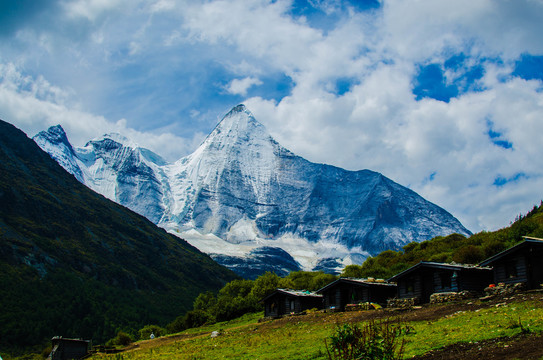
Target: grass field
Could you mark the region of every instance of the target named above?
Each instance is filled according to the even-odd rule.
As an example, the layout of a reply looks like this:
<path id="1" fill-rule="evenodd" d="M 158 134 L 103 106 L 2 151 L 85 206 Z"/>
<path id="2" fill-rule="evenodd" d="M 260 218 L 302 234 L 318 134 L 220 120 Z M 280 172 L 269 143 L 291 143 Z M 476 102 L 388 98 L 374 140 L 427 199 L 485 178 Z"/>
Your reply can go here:
<path id="1" fill-rule="evenodd" d="M 543 332 L 543 293 L 533 293 L 526 295 L 520 295 L 500 301 L 482 302 L 477 300 L 454 304 L 427 306 L 419 309 L 401 312 L 379 311 L 365 311 L 329 314 L 318 312 L 258 323 L 263 314 L 251 314 L 231 322 L 215 324 L 152 340 L 141 341 L 125 352 L 110 355 L 98 354 L 91 359 L 121 359 L 125 360 L 148 359 L 320 359 L 328 359 L 325 343 L 325 339 L 331 336 L 337 326 L 346 323 L 361 324 L 373 318 L 382 319 L 400 319 L 409 331 L 401 337 L 405 342 L 405 359 L 424 354 L 431 350 L 460 342 L 473 343 L 489 339 L 509 337 L 522 334 Z M 214 338 L 210 336 L 212 331 L 217 331 L 221 334 Z"/>

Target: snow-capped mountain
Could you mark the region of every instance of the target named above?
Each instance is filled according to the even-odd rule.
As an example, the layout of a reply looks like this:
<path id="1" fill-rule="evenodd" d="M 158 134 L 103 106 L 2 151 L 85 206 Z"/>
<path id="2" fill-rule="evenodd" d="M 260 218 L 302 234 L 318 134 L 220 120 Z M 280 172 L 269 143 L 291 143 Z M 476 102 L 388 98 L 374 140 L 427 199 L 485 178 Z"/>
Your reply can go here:
<path id="1" fill-rule="evenodd" d="M 210 254 L 218 261 L 248 277 L 269 269 L 281 273 L 301 269 L 336 269 L 350 263 L 361 263 L 366 257 L 387 249 L 397 249 L 409 242 L 426 240 L 436 236 L 453 233 L 470 234 L 459 221 L 446 211 L 380 174 L 369 170 L 349 171 L 329 165 L 312 163 L 294 154 L 277 143 L 242 104 L 228 113 L 194 153 L 173 163 L 168 163 L 152 152 L 140 147 L 118 134 L 110 134 L 91 141 L 81 148 L 72 147 L 60 125 L 34 136 L 34 140 L 76 178 L 99 193 L 145 216 L 159 225 L 179 235 L 201 250 Z"/>

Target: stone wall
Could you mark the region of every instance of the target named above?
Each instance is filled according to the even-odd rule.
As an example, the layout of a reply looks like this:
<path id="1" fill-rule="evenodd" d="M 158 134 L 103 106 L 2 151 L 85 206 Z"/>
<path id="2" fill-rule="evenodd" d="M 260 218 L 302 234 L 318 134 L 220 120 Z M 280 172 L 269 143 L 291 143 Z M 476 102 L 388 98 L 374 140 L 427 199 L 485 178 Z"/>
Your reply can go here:
<path id="1" fill-rule="evenodd" d="M 443 303 L 462 300 L 475 297 L 478 295 L 474 293 L 466 290 L 459 292 L 449 292 L 435 293 L 430 296 L 430 303 L 433 304 Z"/>
<path id="2" fill-rule="evenodd" d="M 418 299 L 416 298 L 394 298 L 392 299 L 388 299 L 387 302 L 387 308 L 409 308 L 414 306 L 418 304 Z"/>
<path id="3" fill-rule="evenodd" d="M 523 291 L 526 289 L 526 284 L 522 282 L 518 283 L 509 283 L 511 284 L 500 283 L 495 286 L 490 286 L 484 289 L 485 295 L 489 297 L 500 296 L 508 295 Z"/>

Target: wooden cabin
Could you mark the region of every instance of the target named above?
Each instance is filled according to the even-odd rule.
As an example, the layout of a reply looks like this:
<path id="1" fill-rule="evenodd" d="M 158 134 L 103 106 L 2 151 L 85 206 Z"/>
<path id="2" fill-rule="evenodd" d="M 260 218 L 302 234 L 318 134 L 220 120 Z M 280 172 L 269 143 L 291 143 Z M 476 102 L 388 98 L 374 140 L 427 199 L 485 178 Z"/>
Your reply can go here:
<path id="1" fill-rule="evenodd" d="M 466 291 L 481 292 L 492 282 L 492 269 L 471 265 L 452 264 L 429 262 L 422 261 L 417 264 L 392 277 L 388 281 L 397 283 L 397 297 L 401 299 L 413 298 L 415 303 L 421 304 L 430 302 L 430 296 L 435 293 L 454 292 Z"/>
<path id="2" fill-rule="evenodd" d="M 318 290 L 317 293 L 322 294 L 324 299 L 324 305 L 325 309 L 332 309 L 344 311 L 348 305 L 364 303 L 376 303 L 383 306 L 386 305 L 387 299 L 396 296 L 396 284 L 392 284 L 385 282 L 377 282 L 366 279 L 348 278 L 341 278 L 333 282 Z"/>
<path id="3" fill-rule="evenodd" d="M 262 300 L 265 306 L 265 317 L 279 317 L 288 314 L 296 314 L 313 308 L 322 309 L 322 296 L 313 292 L 282 289 L 276 289 L 273 293 L 269 295 Z"/>
<path id="4" fill-rule="evenodd" d="M 519 283 L 525 283 L 527 289 L 534 289 L 539 288 L 543 282 L 543 239 L 528 237 L 524 237 L 524 241 L 498 254 L 487 259 L 481 263 L 481 266 L 489 266 L 493 267 L 494 284 L 504 283 L 506 284 Z"/>
<path id="5" fill-rule="evenodd" d="M 50 360 L 63 360 L 80 359 L 84 357 L 88 354 L 89 350 L 89 341 L 78 339 L 74 339 L 59 337 L 57 336 L 52 338 L 52 350 L 50 354 L 47 359 Z"/>

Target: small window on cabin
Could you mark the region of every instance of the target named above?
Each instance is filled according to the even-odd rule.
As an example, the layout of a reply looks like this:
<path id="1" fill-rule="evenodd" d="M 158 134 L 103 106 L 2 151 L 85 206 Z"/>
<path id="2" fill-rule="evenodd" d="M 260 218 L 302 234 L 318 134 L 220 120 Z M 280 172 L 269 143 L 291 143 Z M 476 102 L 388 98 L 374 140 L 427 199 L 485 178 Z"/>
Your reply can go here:
<path id="1" fill-rule="evenodd" d="M 514 261 L 509 261 L 505 263 L 505 276 L 507 279 L 516 278 L 518 275 L 517 270 L 517 266 L 516 261 L 512 260 Z"/>
<path id="2" fill-rule="evenodd" d="M 440 276 L 441 286 L 442 289 L 449 288 L 451 287 L 451 275 L 447 273 L 440 273 L 439 276 Z"/>

